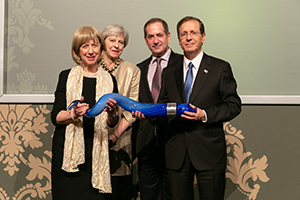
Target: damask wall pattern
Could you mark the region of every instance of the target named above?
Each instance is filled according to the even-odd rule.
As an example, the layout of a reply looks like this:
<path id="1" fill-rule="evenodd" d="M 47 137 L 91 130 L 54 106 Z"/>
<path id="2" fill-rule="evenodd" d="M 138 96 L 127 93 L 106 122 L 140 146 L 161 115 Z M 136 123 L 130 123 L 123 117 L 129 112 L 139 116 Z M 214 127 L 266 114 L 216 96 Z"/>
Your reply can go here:
<path id="1" fill-rule="evenodd" d="M 130 42 L 122 54 L 123 59 L 135 63 L 139 63 L 150 55 L 149 51 L 144 42 L 142 27 L 149 18 L 156 16 L 163 18 L 169 23 L 171 35 L 170 47 L 176 52 L 182 52 L 176 37 L 176 25 L 179 19 L 186 15 L 193 15 L 202 19 L 207 26 L 207 35 L 204 47 L 205 52 L 229 61 L 232 65 L 233 70 L 238 81 L 238 89 L 240 94 L 247 95 L 277 95 L 284 94 L 299 95 L 299 67 L 299 60 L 297 54 L 299 50 L 299 34 L 300 30 L 298 25 L 300 1 L 248 1 L 226 0 L 222 1 L 196 0 L 189 0 L 193 6 L 180 0 L 166 1 L 155 0 L 150 3 L 146 1 L 128 0 L 105 1 L 93 0 L 1 0 L 6 2 L 6 18 L 6 41 L 7 45 L 6 54 L 6 71 L 7 79 L 5 91 L 9 94 L 52 94 L 54 89 L 59 71 L 74 66 L 70 51 L 72 36 L 79 27 L 86 25 L 94 26 L 101 31 L 109 24 L 122 24 L 127 28 L 130 34 Z M 277 39 L 282 34 L 287 35 L 284 45 L 280 45 L 282 51 L 277 51 Z M 256 30 L 250 29 L 246 24 L 256 24 Z M 278 21 L 282 23 L 281 32 L 278 32 Z M 284 64 L 286 70 L 281 70 Z M 181 6 L 178 10 L 178 2 Z M 165 8 L 169 8 L 167 13 Z"/>
<path id="2" fill-rule="evenodd" d="M 50 112 L 53 105 L 7 104 L 0 104 L 0 148 L 0 200 L 22 200 L 51 199 L 51 144 L 54 128 L 50 121 Z M 244 147 L 242 131 L 234 127 L 229 123 L 225 123 L 224 128 L 226 135 L 228 159 L 227 171 L 226 176 L 247 199 L 252 200 L 256 200 L 258 194 L 263 186 L 261 183 L 267 183 L 269 180 L 266 170 L 268 166 L 266 154 L 260 158 L 254 159 L 250 151 L 246 151 Z"/>
<path id="3" fill-rule="evenodd" d="M 49 94 L 48 87 L 43 83 L 37 83 L 36 78 L 36 74 L 28 64 L 29 63 L 21 63 L 21 59 L 18 59 L 18 57 L 30 54 L 35 45 L 31 40 L 36 37 L 36 33 L 32 33 L 33 27 L 40 27 L 38 28 L 43 29 L 53 30 L 52 22 L 43 17 L 43 11 L 35 6 L 33 0 L 11 0 L 8 5 L 7 16 L 7 46 L 6 73 L 14 73 L 8 76 L 8 82 L 6 86 L 6 92 L 9 94 Z"/>
<path id="4" fill-rule="evenodd" d="M 54 128 L 50 120 L 50 112 L 53 106 L 49 104 L 0 104 L 0 200 L 19 200 L 52 199 L 51 192 L 51 145 Z M 43 31 L 44 30 L 51 31 L 55 29 L 51 19 L 45 17 L 43 11 L 35 5 L 39 1 L 29 0 L 10 0 L 8 5 L 7 22 L 7 32 L 6 67 L 5 71 L 9 74 L 11 81 L 4 83 L 5 89 L 8 94 L 45 94 L 52 93 L 44 83 L 37 81 L 38 76 L 35 70 L 25 65 L 19 58 L 30 55 L 36 47 L 36 43 L 33 42 L 34 38 L 33 30 Z M 224 128 L 226 135 L 228 159 L 227 172 L 226 171 L 227 180 L 231 181 L 242 195 L 249 200 L 256 200 L 264 186 L 270 179 L 267 174 L 268 164 L 268 159 L 266 155 L 261 155 L 261 157 L 256 159 L 252 156 L 251 150 L 247 151 L 243 143 L 244 137 L 241 131 L 231 125 L 231 123 L 225 123 Z"/>
<path id="5" fill-rule="evenodd" d="M 249 200 L 255 200 L 258 194 L 261 187 L 260 182 L 264 183 L 270 180 L 265 171 L 268 166 L 267 160 L 267 156 L 265 155 L 258 159 L 254 160 L 251 152 L 245 150 L 243 142 L 244 137 L 241 133 L 243 132 L 234 127 L 228 122 L 224 124 L 224 129 L 226 134 L 227 148 L 227 168 L 226 177 L 232 181 L 236 186 L 241 193 L 247 196 Z"/>
<path id="6" fill-rule="evenodd" d="M 53 130 L 53 126 L 49 126 L 50 115 L 50 111 L 47 105 L 8 104 L 2 104 L 0 107 L 0 163 L 1 170 L 0 189 L 0 199 L 5 200 L 16 199 L 14 200 L 44 199 L 51 194 L 51 159 L 52 155 L 51 150 L 51 142 Z M 49 196 L 47 199 L 51 199 Z"/>

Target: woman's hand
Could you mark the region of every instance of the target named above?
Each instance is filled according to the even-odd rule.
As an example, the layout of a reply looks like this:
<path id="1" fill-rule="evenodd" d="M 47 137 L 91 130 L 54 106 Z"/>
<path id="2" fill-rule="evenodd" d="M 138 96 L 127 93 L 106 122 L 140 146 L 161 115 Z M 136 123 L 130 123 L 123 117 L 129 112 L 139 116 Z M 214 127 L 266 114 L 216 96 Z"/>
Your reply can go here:
<path id="1" fill-rule="evenodd" d="M 79 103 L 75 105 L 73 109 L 73 111 L 71 111 L 71 114 L 73 114 L 73 118 L 76 119 L 81 116 L 84 115 L 89 108 L 89 105 L 87 103 Z M 85 101 L 84 100 L 84 97 L 82 96 L 80 99 L 81 102 Z"/>
<path id="2" fill-rule="evenodd" d="M 74 106 L 71 110 L 62 110 L 57 114 L 56 119 L 57 123 L 62 125 L 66 124 L 70 124 L 71 123 L 86 113 L 87 109 L 89 109 L 89 105 L 85 103 L 78 103 L 78 104 Z M 83 101 L 84 99 L 84 97 L 82 97 L 81 96 L 80 101 Z"/>
<path id="3" fill-rule="evenodd" d="M 116 135 L 114 134 L 110 134 L 109 137 L 109 147 L 111 147 L 115 145 L 118 139 Z"/>
<path id="4" fill-rule="evenodd" d="M 104 107 L 106 107 L 104 111 L 106 111 L 108 113 L 108 117 L 107 121 L 110 127 L 111 126 L 115 126 L 118 121 L 117 104 L 116 100 L 112 99 L 109 99 L 107 102 L 106 106 Z"/>
<path id="5" fill-rule="evenodd" d="M 106 107 L 105 110 L 108 114 L 108 117 L 111 117 L 116 116 L 117 112 L 117 104 L 116 100 L 112 99 L 110 99 L 106 102 L 108 103 L 104 106 Z"/>

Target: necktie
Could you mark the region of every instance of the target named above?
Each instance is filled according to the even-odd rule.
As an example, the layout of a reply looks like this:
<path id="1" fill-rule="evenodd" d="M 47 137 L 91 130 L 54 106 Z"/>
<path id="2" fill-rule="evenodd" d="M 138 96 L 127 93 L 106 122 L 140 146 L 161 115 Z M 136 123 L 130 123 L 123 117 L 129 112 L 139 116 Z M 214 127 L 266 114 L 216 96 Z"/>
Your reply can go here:
<path id="1" fill-rule="evenodd" d="M 156 103 L 158 98 L 161 86 L 161 68 L 160 64 L 161 58 L 157 58 L 156 60 L 157 64 L 156 70 L 152 81 L 152 88 L 151 92 L 154 102 L 155 103 Z"/>
<path id="2" fill-rule="evenodd" d="M 186 102 L 189 103 L 189 100 L 191 89 L 192 84 L 193 80 L 193 70 L 192 72 L 193 65 L 191 61 L 188 66 L 189 68 L 187 72 L 186 77 L 184 88 L 185 94 Z"/>

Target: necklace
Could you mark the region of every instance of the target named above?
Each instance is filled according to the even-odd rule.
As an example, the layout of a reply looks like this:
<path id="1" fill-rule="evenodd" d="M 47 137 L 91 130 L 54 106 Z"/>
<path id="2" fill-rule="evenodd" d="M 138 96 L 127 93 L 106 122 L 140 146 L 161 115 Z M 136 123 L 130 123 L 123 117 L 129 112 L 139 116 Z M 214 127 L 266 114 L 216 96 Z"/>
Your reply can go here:
<path id="1" fill-rule="evenodd" d="M 110 73 L 111 73 L 116 69 L 117 69 L 120 64 L 120 59 L 117 60 L 115 64 L 112 68 L 113 69 L 109 69 L 105 64 L 103 59 L 101 59 L 100 64 L 103 68 L 105 70 L 109 72 Z"/>
<path id="2" fill-rule="evenodd" d="M 83 69 L 83 76 L 86 77 L 93 78 L 97 77 L 98 69 L 95 73 L 91 73 L 85 72 Z"/>

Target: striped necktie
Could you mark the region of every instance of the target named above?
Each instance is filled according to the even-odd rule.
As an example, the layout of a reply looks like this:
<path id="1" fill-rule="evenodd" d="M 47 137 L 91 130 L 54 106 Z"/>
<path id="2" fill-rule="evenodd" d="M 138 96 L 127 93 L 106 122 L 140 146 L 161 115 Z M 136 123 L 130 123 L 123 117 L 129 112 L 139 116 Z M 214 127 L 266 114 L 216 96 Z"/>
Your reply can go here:
<path id="1" fill-rule="evenodd" d="M 154 102 L 155 103 L 156 103 L 160 92 L 161 84 L 161 65 L 160 67 L 161 58 L 157 58 L 156 60 L 157 64 L 156 70 L 152 81 L 152 88 L 151 92 Z"/>

